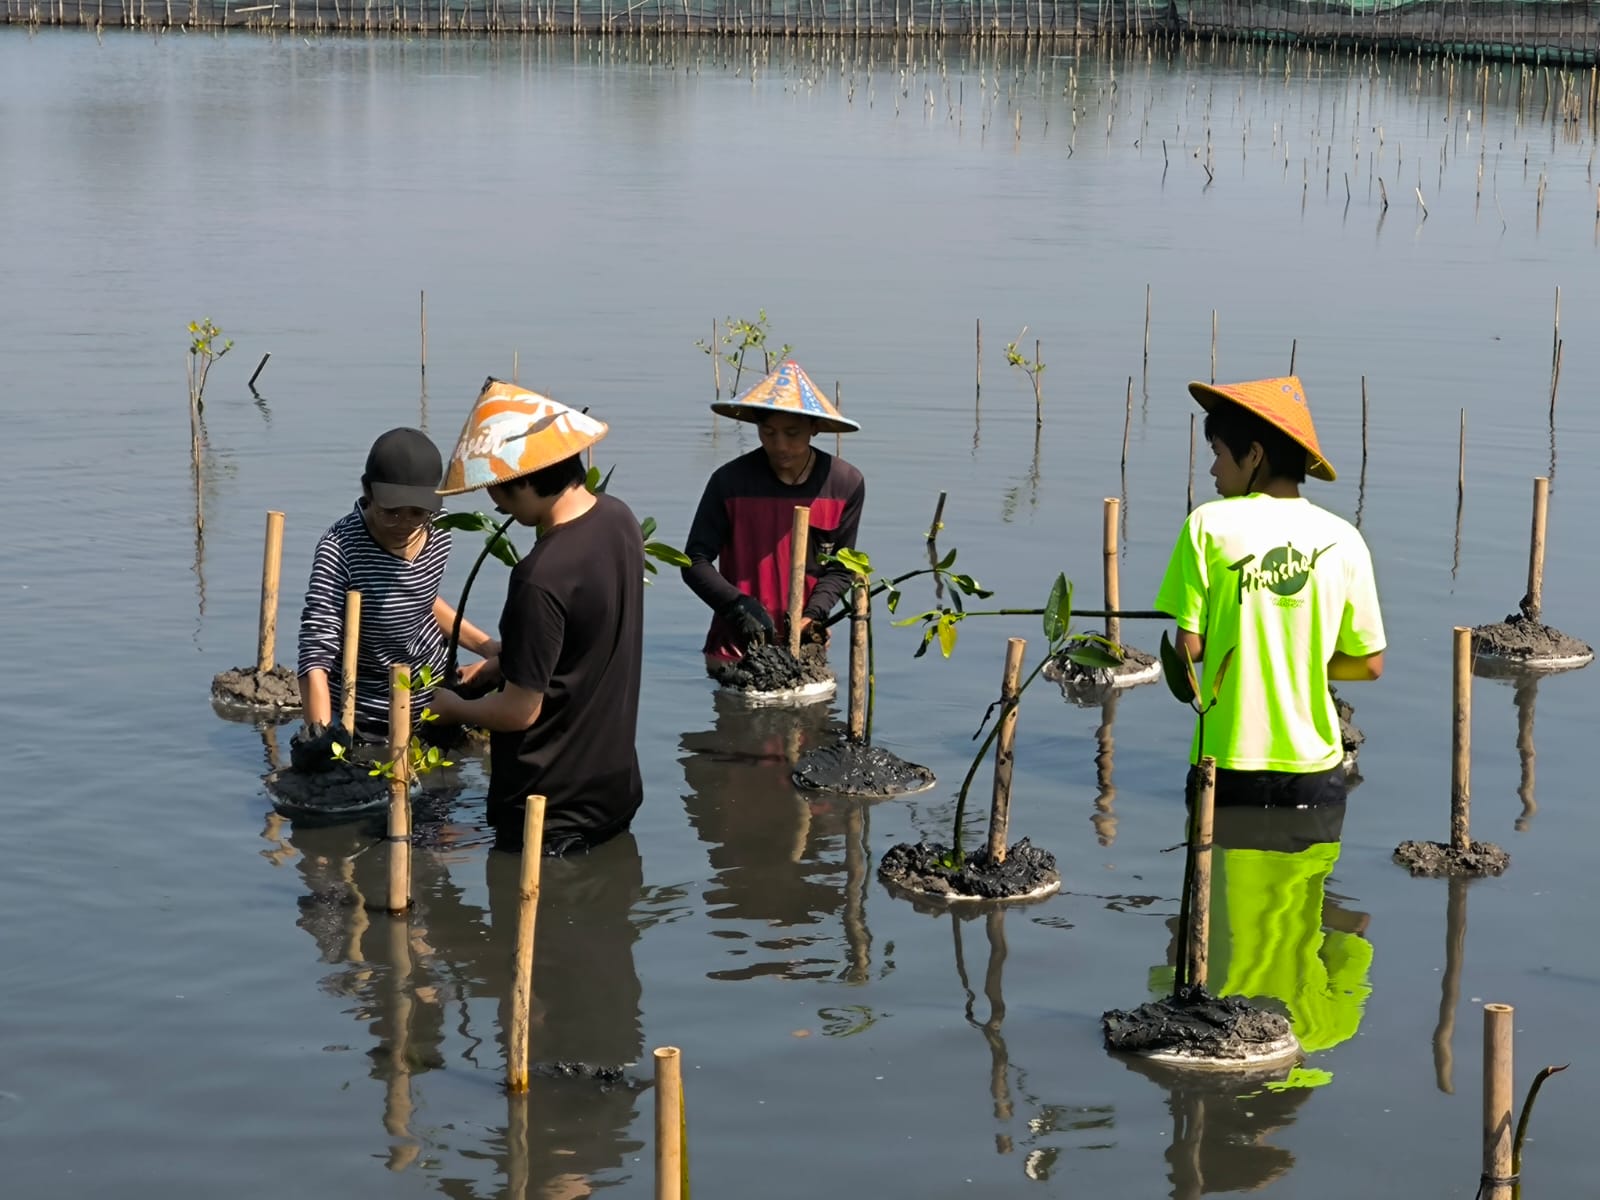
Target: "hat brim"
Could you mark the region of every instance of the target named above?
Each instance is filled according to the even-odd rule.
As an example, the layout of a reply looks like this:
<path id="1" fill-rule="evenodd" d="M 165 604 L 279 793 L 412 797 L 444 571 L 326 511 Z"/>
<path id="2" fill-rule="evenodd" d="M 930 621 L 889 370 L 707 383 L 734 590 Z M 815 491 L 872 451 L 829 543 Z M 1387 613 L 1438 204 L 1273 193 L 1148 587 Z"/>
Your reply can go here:
<path id="1" fill-rule="evenodd" d="M 1187 385 L 1191 395 L 1208 413 L 1220 404 L 1228 404 L 1246 409 L 1278 429 L 1306 451 L 1307 457 L 1306 475 L 1330 483 L 1336 481 L 1336 472 L 1326 457 L 1315 447 L 1309 444 L 1301 437 L 1285 428 L 1273 412 L 1265 408 L 1246 403 L 1204 382 L 1192 381 Z"/>
<path id="2" fill-rule="evenodd" d="M 431 512 L 439 509 L 441 497 L 436 488 L 423 485 L 404 485 L 374 481 L 368 481 L 373 502 L 380 507 L 389 509 L 416 508 Z"/>
<path id="3" fill-rule="evenodd" d="M 808 419 L 815 422 L 817 433 L 832 432 L 837 433 L 858 432 L 862 426 L 848 418 L 841 416 L 836 418 L 817 415 L 792 408 L 730 401 L 714 403 L 710 406 L 713 412 L 732 419 L 757 424 L 769 416 L 784 415 Z"/>

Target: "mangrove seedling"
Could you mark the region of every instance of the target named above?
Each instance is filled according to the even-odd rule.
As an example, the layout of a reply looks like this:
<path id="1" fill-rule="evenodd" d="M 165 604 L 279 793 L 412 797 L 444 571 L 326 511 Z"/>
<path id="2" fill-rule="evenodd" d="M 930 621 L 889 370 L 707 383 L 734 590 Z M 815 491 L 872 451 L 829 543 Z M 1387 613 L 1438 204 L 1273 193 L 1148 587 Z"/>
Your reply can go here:
<path id="1" fill-rule="evenodd" d="M 1163 630 L 1160 649 L 1163 676 L 1174 697 L 1191 708 L 1197 715 L 1196 742 L 1203 755 L 1205 717 L 1215 706 L 1234 654 L 1231 648 L 1221 659 L 1212 677 L 1207 701 L 1199 701 L 1200 684 L 1186 647 L 1181 650 L 1174 646 L 1168 634 Z M 1174 998 L 1181 998 L 1188 990 L 1187 955 L 1182 949 L 1188 945 L 1191 918 L 1190 895 L 1195 867 L 1195 824 L 1198 807 L 1191 802 L 1186 827 L 1186 855 L 1183 891 L 1180 902 L 1178 937 L 1179 959 L 1175 975 Z"/>
<path id="2" fill-rule="evenodd" d="M 1007 364 L 1020 370 L 1027 376 L 1032 387 L 1036 405 L 1036 427 L 1042 426 L 1042 391 L 1041 378 L 1046 366 L 1040 355 L 1040 342 L 1036 339 L 1034 357 L 1030 360 L 1019 349 L 1019 344 L 1025 336 L 1028 327 L 1024 326 L 1017 341 L 1009 342 L 1004 350 Z"/>
<path id="3" fill-rule="evenodd" d="M 423 747 L 415 737 L 408 741 L 407 752 L 411 779 L 423 776 L 436 769 L 446 768 L 454 765 L 452 760 L 445 759 L 437 746 Z M 384 761 L 375 761 L 368 773 L 370 777 L 395 778 L 395 759 Z M 425 663 L 417 669 L 417 683 L 424 688 L 431 688 L 441 681 Z M 348 762 L 346 747 L 336 741 L 331 744 L 331 756 L 335 761 Z M 425 705 L 418 718 L 419 723 L 438 721 L 438 715 Z M 410 691 L 410 675 L 401 677 L 399 684 L 404 690 Z"/>
<path id="4" fill-rule="evenodd" d="M 209 371 L 216 361 L 227 354 L 233 347 L 233 341 L 223 339 L 221 330 L 208 318 L 188 323 L 188 331 L 191 339 L 187 363 L 188 384 L 191 410 L 196 416 L 203 411 L 203 395 Z"/>
<path id="5" fill-rule="evenodd" d="M 759 309 L 756 321 L 728 316 L 719 343 L 709 343 L 702 338 L 694 344 L 705 354 L 718 356 L 736 370 L 731 395 L 737 395 L 746 357 L 751 351 L 759 351 L 762 355 L 764 373 L 771 373 L 774 357 L 780 362 L 788 357 L 793 347 L 786 343 L 774 354 L 768 343 L 771 334 L 765 309 Z"/>

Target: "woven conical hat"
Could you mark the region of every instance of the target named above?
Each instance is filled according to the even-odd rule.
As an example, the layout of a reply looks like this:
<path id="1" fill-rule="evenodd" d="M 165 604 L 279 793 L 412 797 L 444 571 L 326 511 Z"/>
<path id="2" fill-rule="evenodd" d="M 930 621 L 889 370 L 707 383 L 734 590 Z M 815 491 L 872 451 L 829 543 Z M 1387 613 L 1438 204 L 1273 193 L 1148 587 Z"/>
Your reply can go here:
<path id="1" fill-rule="evenodd" d="M 1188 385 L 1192 396 L 1209 412 L 1219 402 L 1224 401 L 1241 406 L 1280 430 L 1307 451 L 1307 475 L 1330 482 L 1336 478 L 1334 469 L 1321 451 L 1301 380 L 1294 376 L 1229 384 L 1211 384 L 1192 382 Z"/>
<path id="2" fill-rule="evenodd" d="M 533 391 L 492 377 L 488 378 L 462 430 L 438 490 L 441 495 L 453 495 L 504 483 L 540 470 L 584 451 L 607 435 L 607 424 Z"/>
<path id="3" fill-rule="evenodd" d="M 816 421 L 819 432 L 852 432 L 860 430 L 859 424 L 841 415 L 835 405 L 813 382 L 794 360 L 790 359 L 735 400 L 714 403 L 710 406 L 714 412 L 734 419 L 756 423 L 775 412 L 808 417 Z"/>

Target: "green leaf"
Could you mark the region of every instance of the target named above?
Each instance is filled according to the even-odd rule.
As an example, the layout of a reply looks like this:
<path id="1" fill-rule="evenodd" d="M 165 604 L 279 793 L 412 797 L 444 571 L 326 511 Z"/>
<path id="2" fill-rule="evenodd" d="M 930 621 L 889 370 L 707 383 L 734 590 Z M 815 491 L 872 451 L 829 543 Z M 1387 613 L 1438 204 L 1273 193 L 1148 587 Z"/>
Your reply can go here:
<path id="1" fill-rule="evenodd" d="M 601 490 L 600 486 L 602 477 L 601 471 L 598 467 L 590 466 L 587 472 L 585 480 L 585 486 L 588 491 L 592 493 L 596 493 Z"/>
<path id="2" fill-rule="evenodd" d="M 1191 671 L 1186 665 L 1185 658 L 1173 644 L 1168 633 L 1163 630 L 1160 647 L 1160 656 L 1165 680 L 1173 696 L 1182 703 L 1190 704 L 1194 702 L 1196 694 Z"/>
<path id="3" fill-rule="evenodd" d="M 914 653 L 914 658 L 921 658 L 926 654 L 936 631 L 936 626 L 930 624 L 924 631 L 923 637 L 917 649 Z"/>
<path id="4" fill-rule="evenodd" d="M 1211 681 L 1210 690 L 1210 702 L 1213 706 L 1217 701 L 1224 680 L 1227 674 L 1237 647 L 1229 649 L 1220 662 Z"/>
<path id="5" fill-rule="evenodd" d="M 955 619 L 947 616 L 938 623 L 938 637 L 942 654 L 947 660 L 951 655 L 957 642 L 957 633 Z"/>
<path id="6" fill-rule="evenodd" d="M 1066 637 L 1070 629 L 1071 587 L 1063 574 L 1058 574 L 1044 607 L 1043 622 L 1043 632 L 1048 642 L 1053 645 Z"/>
<path id="7" fill-rule="evenodd" d="M 396 687 L 403 691 L 411 691 L 411 678 L 408 670 L 402 672 L 394 682 Z"/>
<path id="8" fill-rule="evenodd" d="M 937 565 L 937 569 L 941 571 L 946 571 L 956 562 L 957 550 L 952 548 L 949 552 Z"/>
<path id="9" fill-rule="evenodd" d="M 434 519 L 433 528 L 444 531 L 488 532 L 494 528 L 495 524 L 488 516 L 481 512 L 465 512 L 461 513 L 444 513 Z"/>
<path id="10" fill-rule="evenodd" d="M 646 555 L 668 565 L 683 568 L 691 565 L 691 560 L 684 552 L 664 543 L 658 542 L 646 542 L 644 549 Z"/>
<path id="11" fill-rule="evenodd" d="M 598 485 L 594 490 L 597 494 L 605 494 L 615 470 L 614 464 L 606 473 L 603 479 L 601 479 Z M 590 470 L 597 470 L 595 467 Z"/>
<path id="12" fill-rule="evenodd" d="M 646 517 L 640 523 L 640 528 L 641 538 L 646 542 L 650 541 L 657 528 L 657 523 L 654 517 Z"/>
<path id="13" fill-rule="evenodd" d="M 851 548 L 842 548 L 831 557 L 849 570 L 852 574 L 870 577 L 872 573 L 872 568 L 870 557 L 866 554 Z"/>
<path id="14" fill-rule="evenodd" d="M 886 599 L 886 606 L 890 614 L 894 614 L 901 599 L 901 593 L 899 589 L 892 588 L 887 592 Z"/>
<path id="15" fill-rule="evenodd" d="M 925 621 L 932 621 L 940 615 L 939 610 L 930 610 L 890 623 L 895 627 L 903 627 L 913 625 Z"/>
<path id="16" fill-rule="evenodd" d="M 332 758 L 339 761 L 344 761 L 346 747 L 337 741 L 330 743 L 331 755 Z"/>
<path id="17" fill-rule="evenodd" d="M 1080 642 L 1074 642 L 1066 648 L 1065 654 L 1069 661 L 1089 669 L 1113 669 L 1122 664 L 1123 656 L 1095 643 L 1085 640 Z"/>
<path id="18" fill-rule="evenodd" d="M 953 573 L 948 575 L 948 579 L 955 588 L 966 595 L 978 598 L 987 598 L 993 595 L 992 591 L 984 588 L 970 575 Z"/>
<path id="19" fill-rule="evenodd" d="M 962 598 L 962 592 L 958 589 L 953 589 L 950 593 L 951 604 L 955 611 L 960 612 L 964 612 L 964 602 Z"/>
<path id="20" fill-rule="evenodd" d="M 514 547 L 503 535 L 495 535 L 492 540 L 490 546 L 492 555 L 509 567 L 515 567 L 520 560 Z"/>

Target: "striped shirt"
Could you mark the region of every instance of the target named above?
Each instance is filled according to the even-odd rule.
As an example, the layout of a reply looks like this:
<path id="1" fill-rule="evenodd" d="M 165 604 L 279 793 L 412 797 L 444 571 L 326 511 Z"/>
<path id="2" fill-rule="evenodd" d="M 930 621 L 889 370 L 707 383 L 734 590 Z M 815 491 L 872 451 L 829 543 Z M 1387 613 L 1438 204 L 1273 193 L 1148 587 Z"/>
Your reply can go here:
<path id="1" fill-rule="evenodd" d="M 298 674 L 302 677 L 315 668 L 327 671 L 332 710 L 337 721 L 342 699 L 341 663 L 346 591 L 355 590 L 362 594 L 357 672 L 356 719 L 360 727 L 387 731 L 391 665 L 430 666 L 436 675 L 442 673 L 446 658 L 446 639 L 433 614 L 450 551 L 450 533 L 429 528 L 423 548 L 410 562 L 385 550 L 370 535 L 359 503 L 324 533 L 316 545 L 300 624 Z M 417 719 L 432 691 L 413 689 L 413 721 Z"/>

